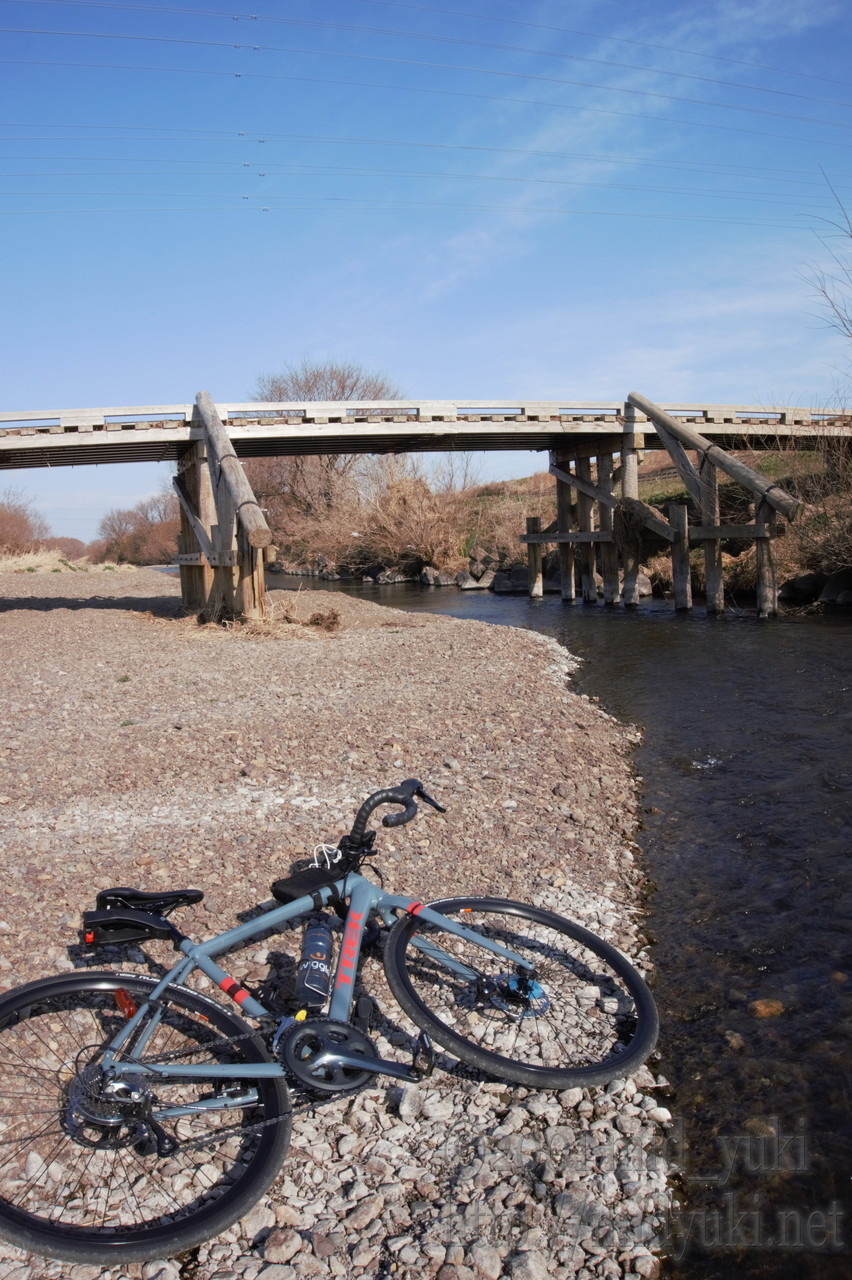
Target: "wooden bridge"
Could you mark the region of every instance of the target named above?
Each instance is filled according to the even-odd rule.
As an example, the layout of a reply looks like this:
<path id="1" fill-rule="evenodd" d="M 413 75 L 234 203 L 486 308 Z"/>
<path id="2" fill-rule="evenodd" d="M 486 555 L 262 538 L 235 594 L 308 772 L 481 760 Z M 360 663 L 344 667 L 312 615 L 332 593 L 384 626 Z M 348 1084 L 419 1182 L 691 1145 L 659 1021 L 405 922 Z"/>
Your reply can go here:
<path id="1" fill-rule="evenodd" d="M 179 561 L 184 601 L 189 609 L 264 616 L 263 562 L 272 537 L 238 459 L 277 455 L 522 450 L 547 451 L 557 490 L 557 521 L 545 531 L 528 521 L 527 534 L 531 594 L 541 594 L 541 547 L 549 542 L 560 547 L 562 598 L 574 599 L 576 553 L 584 600 L 597 601 L 595 545 L 599 545 L 606 603 L 635 603 L 641 532 L 648 530 L 672 546 L 676 608 L 690 608 L 688 551 L 693 541 L 704 545 L 709 612 L 723 609 L 721 541 L 725 538 L 755 539 L 758 550 L 758 613 L 774 613 L 776 596 L 771 541 L 777 531 L 777 513 L 793 519 L 799 502 L 729 455 L 729 451 L 811 446 L 828 436 L 852 437 L 851 420 L 798 407 L 675 404 L 655 405 L 633 392 L 621 402 L 501 401 L 471 400 L 214 404 L 208 393 L 201 391 L 193 404 L 0 413 L 0 470 L 146 461 L 176 461 L 179 467 L 175 483 L 183 514 Z M 666 448 L 701 516 L 700 525 L 689 528 L 687 508 L 671 509 L 669 522 L 638 502 L 638 451 Z M 756 516 L 752 526 L 722 526 L 719 521 L 717 469 L 726 471 L 756 494 Z M 686 450 L 695 450 L 699 465 L 692 464 Z"/>
<path id="2" fill-rule="evenodd" d="M 617 452 L 625 435 L 641 431 L 648 419 L 628 401 L 443 401 L 255 403 L 217 403 L 217 409 L 238 457 L 302 454 L 472 450 L 557 450 L 607 443 Z M 0 470 L 120 462 L 181 460 L 188 448 L 203 440 L 204 426 L 197 403 L 0 413 Z M 730 449 L 777 447 L 779 440 L 805 441 L 828 430 L 849 431 L 832 416 L 804 408 L 667 403 L 659 406 L 678 420 L 700 428 L 713 442 Z M 653 428 L 637 448 L 663 447 Z"/>

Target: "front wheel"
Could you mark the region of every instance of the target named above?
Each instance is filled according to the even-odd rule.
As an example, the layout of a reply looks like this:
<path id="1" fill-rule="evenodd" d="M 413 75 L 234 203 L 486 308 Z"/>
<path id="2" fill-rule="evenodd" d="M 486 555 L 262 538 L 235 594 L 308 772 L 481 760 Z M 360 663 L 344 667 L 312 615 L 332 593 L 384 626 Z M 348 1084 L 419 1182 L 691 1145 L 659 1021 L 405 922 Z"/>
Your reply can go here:
<path id="1" fill-rule="evenodd" d="M 246 1212 L 273 1181 L 286 1153 L 290 1131 L 290 1104 L 282 1078 L 239 1082 L 239 1064 L 270 1061 L 266 1049 L 246 1023 L 212 1001 L 183 987 L 170 988 L 157 1004 L 161 1019 L 138 1059 L 194 1064 L 229 1064 L 235 1071 L 227 1080 L 157 1081 L 144 1075 L 124 1077 L 138 1097 L 130 1101 L 101 1071 L 102 1054 L 134 1009 L 145 1001 L 157 983 L 144 975 L 91 972 L 74 972 L 26 985 L 0 998 L 0 1235 L 21 1248 L 53 1258 L 111 1266 L 174 1255 L 220 1233 Z"/>
<path id="2" fill-rule="evenodd" d="M 560 1089 L 601 1084 L 634 1071 L 655 1048 L 659 1024 L 654 1000 L 639 973 L 614 947 L 582 927 L 551 912 L 502 899 L 456 898 L 428 904 L 435 911 L 466 930 L 463 936 L 424 921 L 419 915 L 404 915 L 393 925 L 385 951 L 385 974 L 395 998 L 413 1021 L 458 1058 L 493 1076 L 529 1086 Z M 531 970 L 484 947 L 478 939 L 488 939 L 531 963 Z"/>

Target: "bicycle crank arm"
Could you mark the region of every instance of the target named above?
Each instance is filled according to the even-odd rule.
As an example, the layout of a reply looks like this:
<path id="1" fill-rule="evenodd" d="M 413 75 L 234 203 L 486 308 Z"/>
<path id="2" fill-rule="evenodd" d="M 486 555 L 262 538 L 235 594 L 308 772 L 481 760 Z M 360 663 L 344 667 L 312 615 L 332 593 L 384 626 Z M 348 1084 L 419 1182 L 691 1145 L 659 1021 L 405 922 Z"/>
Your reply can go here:
<path id="1" fill-rule="evenodd" d="M 374 1074 L 384 1074 L 411 1083 L 416 1083 L 432 1073 L 434 1058 L 431 1043 L 427 1037 L 423 1036 L 414 1055 L 414 1059 L 410 1067 L 388 1060 L 377 1058 L 373 1059 L 343 1051 L 330 1051 L 316 1055 L 311 1062 L 311 1070 L 320 1070 L 324 1067 L 353 1069 L 362 1072 L 368 1071 Z"/>

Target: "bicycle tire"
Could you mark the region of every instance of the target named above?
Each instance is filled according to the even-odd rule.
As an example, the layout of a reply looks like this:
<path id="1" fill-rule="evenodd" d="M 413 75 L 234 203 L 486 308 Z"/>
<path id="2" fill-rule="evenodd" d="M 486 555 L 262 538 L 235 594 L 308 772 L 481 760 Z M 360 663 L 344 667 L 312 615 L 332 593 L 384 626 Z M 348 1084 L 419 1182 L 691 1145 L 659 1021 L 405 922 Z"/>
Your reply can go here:
<path id="1" fill-rule="evenodd" d="M 213 1081 L 151 1082 L 155 1114 L 164 1133 L 180 1144 L 172 1154 L 156 1155 L 154 1136 L 131 1117 L 109 1119 L 112 1129 L 91 1124 L 95 1086 L 97 1058 L 125 1020 L 115 996 L 120 989 L 138 1004 L 153 990 L 156 981 L 144 975 L 75 971 L 28 984 L 0 997 L 0 1236 L 25 1250 L 63 1260 L 112 1266 L 170 1256 L 193 1247 L 228 1228 L 256 1202 L 278 1174 L 290 1141 L 291 1109 L 284 1079 L 253 1081 L 257 1099 L 231 1110 L 208 1110 L 178 1118 L 161 1116 L 162 1107 L 192 1106 L 217 1085 Z M 208 998 L 186 988 L 173 987 L 160 999 L 162 1019 L 141 1059 L 175 1053 L 179 1062 L 269 1062 L 267 1048 L 248 1024 Z"/>
<path id="2" fill-rule="evenodd" d="M 403 1010 L 441 1046 L 466 1063 L 492 1076 L 532 1087 L 560 1089 L 602 1084 L 635 1071 L 655 1048 L 659 1025 L 655 1002 L 642 977 L 618 950 L 580 925 L 543 909 L 497 898 L 458 898 L 429 903 L 431 908 L 536 961 L 535 983 L 523 991 L 520 966 L 510 974 L 500 956 L 424 921 L 418 914 L 405 914 L 394 924 L 387 940 L 384 961 L 388 985 Z M 466 966 L 467 973 L 454 972 L 444 963 L 418 949 L 417 941 L 431 938 L 449 958 Z"/>

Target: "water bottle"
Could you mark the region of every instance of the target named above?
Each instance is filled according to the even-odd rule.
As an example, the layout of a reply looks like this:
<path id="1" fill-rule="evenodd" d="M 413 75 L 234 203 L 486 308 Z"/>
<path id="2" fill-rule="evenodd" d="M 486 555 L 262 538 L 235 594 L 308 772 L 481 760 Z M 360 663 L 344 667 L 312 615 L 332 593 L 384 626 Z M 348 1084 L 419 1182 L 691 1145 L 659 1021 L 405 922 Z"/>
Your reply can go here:
<path id="1" fill-rule="evenodd" d="M 304 934 L 297 976 L 295 997 L 298 1007 L 314 1013 L 321 1011 L 328 997 L 331 981 L 331 958 L 333 946 L 333 933 L 327 916 L 320 914 L 307 927 Z"/>

